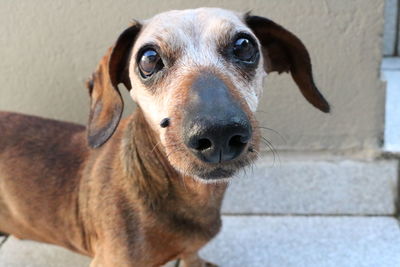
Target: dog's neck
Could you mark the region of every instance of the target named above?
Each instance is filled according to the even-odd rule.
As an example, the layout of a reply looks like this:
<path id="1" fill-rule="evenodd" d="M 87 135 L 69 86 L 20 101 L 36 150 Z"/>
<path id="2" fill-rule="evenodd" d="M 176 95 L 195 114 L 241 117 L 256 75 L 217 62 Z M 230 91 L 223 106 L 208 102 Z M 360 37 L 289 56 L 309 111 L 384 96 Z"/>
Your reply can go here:
<path id="1" fill-rule="evenodd" d="M 139 107 L 130 119 L 122 139 L 122 164 L 125 173 L 132 185 L 138 198 L 142 201 L 148 212 L 152 213 L 160 219 L 169 221 L 181 228 L 182 225 L 190 225 L 188 231 L 193 231 L 195 227 L 207 228 L 211 223 L 218 227 L 220 215 L 220 210 L 221 204 L 226 187 L 226 183 L 214 184 L 207 184 L 199 182 L 192 177 L 184 176 L 174 169 L 168 161 L 159 139 L 146 120 L 142 112 Z M 213 232 L 218 229 L 208 229 Z M 202 233 L 205 234 L 214 234 L 212 233 Z"/>

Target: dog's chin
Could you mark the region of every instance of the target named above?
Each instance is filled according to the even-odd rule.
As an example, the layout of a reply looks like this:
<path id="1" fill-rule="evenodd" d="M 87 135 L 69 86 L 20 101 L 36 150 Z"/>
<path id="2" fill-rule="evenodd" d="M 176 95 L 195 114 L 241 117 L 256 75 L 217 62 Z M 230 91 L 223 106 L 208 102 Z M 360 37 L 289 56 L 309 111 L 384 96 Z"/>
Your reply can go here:
<path id="1" fill-rule="evenodd" d="M 211 182 L 226 181 L 234 175 L 237 171 L 238 170 L 224 168 L 222 167 L 218 167 L 211 170 L 204 169 L 196 171 L 193 172 L 193 176 L 197 179 L 202 180 L 205 182 Z"/>
<path id="2" fill-rule="evenodd" d="M 238 161 L 233 164 L 223 164 L 225 163 L 219 164 L 209 164 L 207 163 L 199 164 L 196 162 L 192 162 L 191 164 L 187 164 L 184 168 L 175 165 L 174 167 L 176 171 L 185 176 L 191 177 L 200 182 L 205 183 L 214 183 L 229 182 L 236 173 L 248 165 L 249 165 L 249 161 Z"/>
<path id="3" fill-rule="evenodd" d="M 228 182 L 238 171 L 249 165 L 249 161 L 245 160 L 241 160 L 243 161 L 238 161 L 234 163 L 223 164 L 225 163 L 215 165 L 214 164 L 207 166 L 209 164 L 200 164 L 202 165 L 193 164 L 190 173 L 192 177 L 201 182 L 208 183 Z"/>
<path id="4" fill-rule="evenodd" d="M 178 150 L 176 154 L 169 151 L 165 151 L 171 155 L 168 159 L 170 164 L 177 172 L 186 177 L 191 177 L 200 182 L 207 183 L 229 182 L 236 173 L 248 166 L 257 159 L 258 154 L 254 148 L 256 146 L 252 145 L 252 150 L 247 153 L 245 153 L 234 160 L 220 163 L 211 163 L 205 162 L 184 150 Z"/>

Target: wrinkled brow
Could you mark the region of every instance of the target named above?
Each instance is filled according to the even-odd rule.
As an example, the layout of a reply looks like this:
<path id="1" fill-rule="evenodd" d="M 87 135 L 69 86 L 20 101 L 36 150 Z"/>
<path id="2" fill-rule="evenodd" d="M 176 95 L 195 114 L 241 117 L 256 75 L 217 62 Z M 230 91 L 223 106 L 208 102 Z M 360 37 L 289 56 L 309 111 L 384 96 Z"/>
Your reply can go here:
<path id="1" fill-rule="evenodd" d="M 150 33 L 151 38 L 142 45 L 143 46 L 149 44 L 156 44 L 159 48 L 166 65 L 171 65 L 181 57 L 184 56 L 183 53 L 187 52 L 187 46 L 195 47 L 199 45 L 200 43 L 209 47 L 209 49 L 215 49 L 219 52 L 230 45 L 235 35 L 241 32 L 247 32 L 250 34 L 252 33 L 243 27 L 239 27 L 230 21 L 214 21 L 210 24 L 202 27 L 191 24 L 180 27 L 168 28 L 161 28 L 156 32 Z"/>
<path id="2" fill-rule="evenodd" d="M 237 31 L 233 26 L 232 28 L 228 30 L 224 30 L 224 31 L 219 33 L 215 36 L 216 40 L 216 47 L 218 47 L 218 49 L 222 49 L 230 45 L 233 40 L 234 36 L 241 31 Z"/>
<path id="3" fill-rule="evenodd" d="M 163 59 L 169 61 L 164 63 L 172 64 L 180 57 L 181 57 L 185 49 L 185 42 L 180 37 L 175 34 L 169 34 L 163 33 L 165 34 L 157 34 L 153 37 L 154 39 L 153 43 L 157 44 L 157 45 L 160 49 L 160 51 L 159 51 L 162 55 Z"/>

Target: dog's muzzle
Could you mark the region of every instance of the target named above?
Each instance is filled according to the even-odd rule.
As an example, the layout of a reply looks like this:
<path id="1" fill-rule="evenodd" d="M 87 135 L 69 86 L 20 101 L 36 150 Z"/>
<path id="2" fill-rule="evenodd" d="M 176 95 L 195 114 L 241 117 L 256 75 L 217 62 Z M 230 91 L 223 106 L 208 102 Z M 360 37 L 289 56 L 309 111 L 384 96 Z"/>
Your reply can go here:
<path id="1" fill-rule="evenodd" d="M 252 135 L 252 129 L 248 117 L 239 104 L 232 96 L 229 89 L 223 81 L 211 73 L 205 73 L 198 76 L 193 83 L 190 89 L 189 100 L 183 124 L 184 135 L 184 143 L 195 156 L 204 162 L 209 163 L 220 163 L 230 161 L 239 157 L 245 150 Z"/>

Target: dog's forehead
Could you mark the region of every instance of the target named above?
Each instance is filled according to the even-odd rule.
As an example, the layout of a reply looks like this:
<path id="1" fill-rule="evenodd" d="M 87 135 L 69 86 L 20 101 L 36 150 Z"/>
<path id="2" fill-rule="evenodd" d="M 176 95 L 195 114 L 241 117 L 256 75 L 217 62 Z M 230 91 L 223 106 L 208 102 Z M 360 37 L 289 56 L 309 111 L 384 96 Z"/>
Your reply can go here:
<path id="1" fill-rule="evenodd" d="M 163 42 L 172 43 L 181 42 L 187 40 L 194 42 L 206 39 L 214 39 L 224 35 L 226 36 L 226 33 L 248 30 L 248 28 L 242 20 L 242 15 L 231 11 L 217 8 L 199 8 L 201 9 L 181 10 L 175 10 L 159 14 L 150 19 L 143 22 L 144 26 L 137 40 L 139 46 L 144 43 L 154 43 Z"/>

